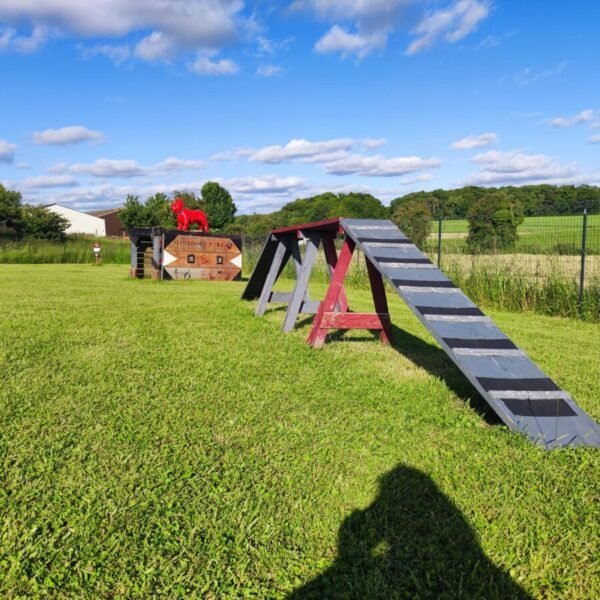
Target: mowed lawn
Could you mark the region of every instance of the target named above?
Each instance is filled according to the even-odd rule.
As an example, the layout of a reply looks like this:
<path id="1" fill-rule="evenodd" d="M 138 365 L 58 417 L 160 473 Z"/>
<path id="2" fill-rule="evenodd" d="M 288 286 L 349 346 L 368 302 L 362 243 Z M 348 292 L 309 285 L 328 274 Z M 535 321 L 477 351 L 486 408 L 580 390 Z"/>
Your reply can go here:
<path id="1" fill-rule="evenodd" d="M 82 598 L 168 597 L 229 598 L 599 598 L 600 449 L 543 451 L 499 424 L 486 412 L 463 378 L 396 296 L 390 301 L 396 348 L 382 346 L 369 334 L 359 332 L 314 351 L 305 344 L 309 320 L 289 335 L 280 333 L 281 310 L 255 319 L 253 304 L 238 300 L 244 283 L 131 281 L 124 265 L 1 265 L 0 270 L 0 596 L 40 596 Z M 596 419 L 600 418 L 600 325 L 572 320 L 490 311 L 501 327 Z M 353 308 L 370 308 L 368 292 L 350 292 Z"/>

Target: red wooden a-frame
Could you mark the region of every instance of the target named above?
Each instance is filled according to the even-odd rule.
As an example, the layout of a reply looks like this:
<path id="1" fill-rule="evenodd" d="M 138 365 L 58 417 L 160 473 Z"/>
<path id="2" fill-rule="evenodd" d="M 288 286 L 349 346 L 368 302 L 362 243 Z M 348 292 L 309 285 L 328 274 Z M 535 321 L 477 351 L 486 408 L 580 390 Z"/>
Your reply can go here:
<path id="1" fill-rule="evenodd" d="M 338 218 L 322 221 L 282 228 L 273 230 L 266 243 L 262 254 L 243 294 L 242 299 L 259 299 L 256 314 L 262 316 L 269 302 L 288 302 L 283 332 L 291 331 L 299 312 L 310 312 L 313 304 L 308 295 L 308 283 L 318 248 L 322 244 L 330 276 L 330 283 L 324 300 L 316 306 L 314 321 L 307 341 L 312 347 L 319 348 L 323 346 L 328 332 L 334 329 L 366 329 L 380 332 L 380 340 L 385 343 L 390 343 L 392 338 L 391 324 L 382 276 L 365 256 L 376 313 L 356 313 L 350 312 L 344 284 L 356 243 L 347 235 L 338 258 L 335 243 L 337 235 L 344 232 Z M 273 292 L 273 287 L 287 261 L 291 256 L 296 263 L 297 279 L 295 289 L 290 295 Z M 299 254 L 298 238 L 307 239 L 307 250 L 303 260 Z"/>
<path id="2" fill-rule="evenodd" d="M 380 338 L 383 343 L 389 344 L 392 339 L 392 330 L 384 284 L 381 274 L 377 271 L 368 258 L 366 258 L 368 272 L 376 313 L 357 313 L 349 312 L 348 304 L 343 286 L 344 280 L 350 266 L 352 257 L 355 247 L 355 242 L 347 236 L 343 245 L 338 259 L 334 262 L 335 266 L 325 298 L 320 304 L 307 340 L 309 344 L 315 348 L 321 348 L 324 344 L 328 331 L 334 329 L 366 329 L 380 332 Z M 335 247 L 332 239 L 330 244 L 324 246 L 326 254 L 329 252 L 335 254 Z M 336 312 L 336 306 L 341 310 Z"/>

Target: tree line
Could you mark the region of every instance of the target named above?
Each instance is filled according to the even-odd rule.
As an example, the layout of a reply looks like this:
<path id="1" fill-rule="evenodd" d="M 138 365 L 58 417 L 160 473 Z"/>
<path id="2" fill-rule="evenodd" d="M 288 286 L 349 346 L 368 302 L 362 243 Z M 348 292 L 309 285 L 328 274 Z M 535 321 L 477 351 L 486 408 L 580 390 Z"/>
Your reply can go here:
<path id="1" fill-rule="evenodd" d="M 143 201 L 137 196 L 128 196 L 119 216 L 125 227 L 176 227 L 176 219 L 169 207 L 174 197 L 182 197 L 187 208 L 205 210 L 212 231 L 241 235 L 260 241 L 274 228 L 338 217 L 374 219 L 392 219 L 417 245 L 422 246 L 430 233 L 434 218 L 469 220 L 468 246 L 474 251 L 508 248 L 518 240 L 517 228 L 526 216 L 553 216 L 581 214 L 585 207 L 591 213 L 600 213 L 600 187 L 583 185 L 575 186 L 530 185 L 519 187 L 488 188 L 469 186 L 453 190 L 435 190 L 428 192 L 415 192 L 394 199 L 388 208 L 371 194 L 354 192 L 337 194 L 329 192 L 295 200 L 284 205 L 281 209 L 268 214 L 236 215 L 236 206 L 229 192 L 218 183 L 209 181 L 202 187 L 200 196 L 188 191 L 175 191 L 171 198 L 163 193 L 157 193 Z M 7 190 L 0 185 L 0 223 L 11 225 L 19 235 L 61 240 L 69 223 L 65 219 L 42 208 L 22 205 L 20 192 Z"/>
<path id="2" fill-rule="evenodd" d="M 29 238 L 44 239 L 54 241 L 63 241 L 66 237 L 65 233 L 70 224 L 68 220 L 63 217 L 40 206 L 33 206 L 22 203 L 22 196 L 20 192 L 13 190 L 8 190 L 0 183 L 0 224 L 16 238 Z"/>
<path id="3" fill-rule="evenodd" d="M 429 192 L 415 192 L 395 199 L 391 202 L 390 209 L 392 214 L 398 207 L 413 201 L 423 202 L 436 217 L 440 214 L 446 219 L 467 219 L 468 212 L 475 203 L 487 197 L 498 197 L 499 194 L 521 205 L 524 216 L 556 216 L 581 214 L 586 206 L 590 213 L 600 213 L 600 187 L 585 185 L 578 186 L 570 185 L 557 186 L 545 184 L 540 185 L 506 186 L 500 188 L 471 186 L 450 190 L 439 189 Z"/>
<path id="4" fill-rule="evenodd" d="M 600 186 L 576 186 L 529 185 L 520 187 L 509 186 L 498 188 L 488 188 L 469 186 L 453 190 L 436 190 L 429 192 L 416 192 L 394 199 L 388 208 L 373 196 L 365 193 L 325 193 L 295 200 L 283 206 L 280 210 L 267 214 L 240 215 L 224 230 L 229 233 L 239 233 L 253 239 L 262 239 L 274 228 L 287 226 L 341 216 L 349 218 L 392 219 L 417 245 L 422 246 L 432 229 L 432 221 L 440 217 L 445 220 L 456 219 L 467 219 L 469 223 L 468 245 L 473 252 L 507 248 L 517 241 L 517 226 L 522 223 L 525 216 L 552 216 L 581 214 L 585 207 L 591 213 L 600 213 Z"/>

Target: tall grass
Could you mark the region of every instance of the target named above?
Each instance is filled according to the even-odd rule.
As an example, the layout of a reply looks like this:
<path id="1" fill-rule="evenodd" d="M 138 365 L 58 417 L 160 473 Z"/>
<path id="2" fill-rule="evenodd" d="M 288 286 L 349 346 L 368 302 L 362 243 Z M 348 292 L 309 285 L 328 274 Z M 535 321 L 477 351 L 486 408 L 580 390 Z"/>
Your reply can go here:
<path id="1" fill-rule="evenodd" d="M 578 317 L 591 321 L 600 321 L 600 284 L 593 282 L 585 288 L 581 305 L 579 301 L 579 287 L 576 280 L 558 277 L 540 278 L 529 278 L 508 272 L 502 273 L 483 267 L 466 270 L 455 264 L 446 269 L 446 273 L 475 303 L 513 311 L 533 311 L 551 316 Z"/>
<path id="2" fill-rule="evenodd" d="M 546 315 L 579 318 L 589 321 L 600 322 L 600 280 L 592 280 L 586 287 L 581 306 L 579 302 L 579 288 L 577 280 L 558 271 L 535 277 L 520 274 L 514 265 L 504 265 L 503 269 L 492 263 L 453 261 L 446 265 L 442 265 L 442 269 L 476 304 L 518 312 L 531 311 Z M 360 252 L 358 260 L 354 257 L 344 284 L 350 289 L 369 289 L 370 286 L 364 258 Z M 262 247 L 249 244 L 244 248 L 244 270 L 246 277 L 251 274 L 258 259 Z M 323 259 L 320 255 L 312 270 L 311 282 L 327 283 L 329 279 L 328 269 Z M 290 260 L 282 274 L 282 278 L 295 279 L 295 268 Z M 386 285 L 388 293 L 394 292 L 390 285 Z"/>
<path id="3" fill-rule="evenodd" d="M 64 242 L 54 242 L 34 239 L 17 241 L 5 240 L 0 241 L 0 263 L 11 264 L 39 264 L 62 263 L 82 264 L 96 262 L 91 248 L 96 238 L 80 236 L 71 236 Z M 130 258 L 130 245 L 128 240 L 103 238 L 101 242 L 102 248 L 102 262 L 110 264 L 129 264 Z"/>

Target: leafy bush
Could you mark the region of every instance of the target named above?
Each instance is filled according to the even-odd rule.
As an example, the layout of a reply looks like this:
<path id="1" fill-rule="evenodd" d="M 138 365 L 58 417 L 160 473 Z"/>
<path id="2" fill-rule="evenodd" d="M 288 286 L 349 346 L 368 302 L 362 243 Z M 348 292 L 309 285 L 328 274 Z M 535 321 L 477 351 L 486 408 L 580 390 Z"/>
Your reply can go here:
<path id="1" fill-rule="evenodd" d="M 202 199 L 205 204 L 208 221 L 211 229 L 221 230 L 232 222 L 237 209 L 229 192 L 219 184 L 215 182 L 209 181 L 203 185 L 201 191 L 202 195 Z"/>
<path id="2" fill-rule="evenodd" d="M 20 192 L 6 189 L 1 183 L 0 186 L 0 224 L 5 224 L 9 226 L 12 226 L 20 221 L 21 217 L 21 196 Z"/>
<path id="3" fill-rule="evenodd" d="M 524 220 L 522 208 L 519 202 L 512 199 L 507 195 L 501 192 L 496 192 L 478 200 L 469 210 L 467 214 L 469 229 L 467 240 L 467 245 L 471 251 L 477 252 L 505 250 L 515 245 L 518 239 L 517 228 Z"/>
<path id="4" fill-rule="evenodd" d="M 392 218 L 393 222 L 421 249 L 432 230 L 432 214 L 427 204 L 415 200 L 399 206 L 395 211 Z"/>
<path id="5" fill-rule="evenodd" d="M 22 209 L 21 219 L 17 226 L 18 230 L 24 237 L 54 241 L 63 241 L 66 237 L 65 233 L 70 224 L 69 220 L 57 214 L 42 207 L 24 206 Z"/>

